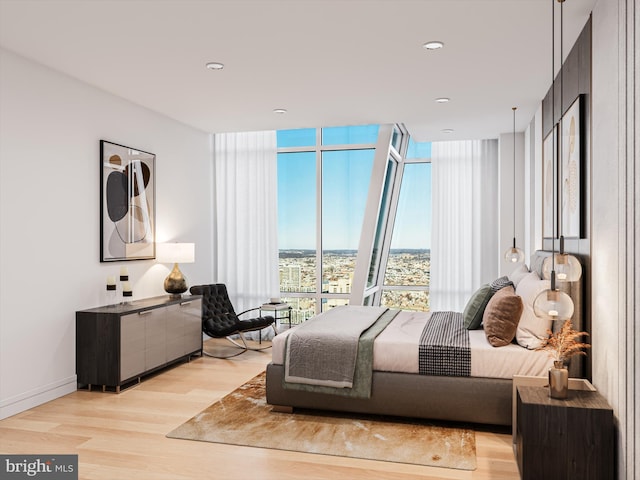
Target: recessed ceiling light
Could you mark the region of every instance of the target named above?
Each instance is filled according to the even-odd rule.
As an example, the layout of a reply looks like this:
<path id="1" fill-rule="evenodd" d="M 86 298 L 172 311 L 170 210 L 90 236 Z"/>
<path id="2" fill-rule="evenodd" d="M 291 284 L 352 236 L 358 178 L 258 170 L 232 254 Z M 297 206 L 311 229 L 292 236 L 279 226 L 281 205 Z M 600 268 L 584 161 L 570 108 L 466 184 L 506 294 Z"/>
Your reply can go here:
<path id="1" fill-rule="evenodd" d="M 277 108 L 273 110 L 273 113 L 278 114 L 286 114 L 287 112 L 287 110 L 282 108 Z"/>
<path id="2" fill-rule="evenodd" d="M 449 134 L 454 132 L 454 130 L 452 129 L 444 129 L 443 128 L 442 133 Z"/>
<path id="3" fill-rule="evenodd" d="M 440 41 L 429 41 L 423 45 L 423 49 L 424 48 L 428 50 L 436 50 L 444 47 L 444 43 Z"/>
<path id="4" fill-rule="evenodd" d="M 217 62 L 210 62 L 206 64 L 206 68 L 213 70 L 221 70 L 224 68 L 224 64 Z"/>
<path id="5" fill-rule="evenodd" d="M 436 98 L 435 101 L 437 103 L 448 103 L 450 100 L 450 98 L 444 97 L 438 97 L 440 98 Z"/>

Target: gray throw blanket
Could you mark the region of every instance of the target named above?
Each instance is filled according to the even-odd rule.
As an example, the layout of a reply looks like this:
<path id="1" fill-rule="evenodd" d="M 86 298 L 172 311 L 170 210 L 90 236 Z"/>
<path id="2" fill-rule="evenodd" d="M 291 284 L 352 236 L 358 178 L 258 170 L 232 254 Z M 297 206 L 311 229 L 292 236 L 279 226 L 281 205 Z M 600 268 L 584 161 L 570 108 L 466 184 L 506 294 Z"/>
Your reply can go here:
<path id="1" fill-rule="evenodd" d="M 469 336 L 469 332 L 464 326 L 463 314 L 458 312 L 432 312 L 429 320 L 425 325 L 419 342 L 419 373 L 423 375 L 456 376 L 471 376 L 471 356 Z"/>
<path id="2" fill-rule="evenodd" d="M 290 382 L 341 388 L 351 388 L 353 384 L 359 337 L 388 309 L 381 307 L 351 306 L 340 306 L 327 311 L 309 320 L 288 335 L 285 350 L 285 381 Z"/>
<path id="3" fill-rule="evenodd" d="M 346 397 L 363 399 L 370 398 L 373 372 L 373 352 L 374 342 L 376 338 L 397 315 L 399 310 L 389 310 L 385 312 L 377 319 L 373 325 L 363 332 L 359 340 L 357 354 L 355 370 L 353 377 L 353 388 L 337 388 L 318 385 L 285 382 L 284 378 L 282 382 L 284 388 L 290 390 L 297 390 L 342 396 Z M 286 363 L 286 348 L 285 350 L 285 365 Z"/>

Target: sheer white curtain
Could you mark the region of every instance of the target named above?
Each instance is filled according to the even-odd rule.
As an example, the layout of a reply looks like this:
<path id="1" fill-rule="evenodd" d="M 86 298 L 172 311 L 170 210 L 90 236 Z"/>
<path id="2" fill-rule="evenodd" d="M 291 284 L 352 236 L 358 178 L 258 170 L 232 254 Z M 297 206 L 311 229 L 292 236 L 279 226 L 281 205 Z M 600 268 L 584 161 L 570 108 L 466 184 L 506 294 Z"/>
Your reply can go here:
<path id="1" fill-rule="evenodd" d="M 276 132 L 270 131 L 215 134 L 214 139 L 214 197 L 216 217 L 214 223 L 216 275 L 215 283 L 226 283 L 232 303 L 238 313 L 246 309 L 256 307 L 279 295 L 277 227 L 277 155 Z"/>
<path id="2" fill-rule="evenodd" d="M 432 235 L 431 258 L 430 299 L 431 311 L 448 310 L 462 312 L 470 296 L 478 287 L 495 279 L 498 273 L 498 150 L 498 140 L 479 140 L 472 141 L 436 142 L 432 143 Z"/>

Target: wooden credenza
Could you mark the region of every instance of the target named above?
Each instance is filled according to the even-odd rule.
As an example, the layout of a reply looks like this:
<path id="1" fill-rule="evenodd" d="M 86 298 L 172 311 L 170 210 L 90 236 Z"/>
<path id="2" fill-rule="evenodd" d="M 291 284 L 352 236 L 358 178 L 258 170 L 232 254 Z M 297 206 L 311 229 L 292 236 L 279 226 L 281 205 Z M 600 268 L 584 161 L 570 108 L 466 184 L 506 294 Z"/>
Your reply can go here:
<path id="1" fill-rule="evenodd" d="M 166 366 L 202 353 L 201 296 L 190 295 L 177 299 L 165 296 L 134 301 L 130 303 L 105 306 L 76 312 L 76 370 L 78 386 L 91 388 L 99 384 L 105 392 L 108 388 L 119 392 L 121 387 L 134 381 L 140 381 L 141 377 Z"/>

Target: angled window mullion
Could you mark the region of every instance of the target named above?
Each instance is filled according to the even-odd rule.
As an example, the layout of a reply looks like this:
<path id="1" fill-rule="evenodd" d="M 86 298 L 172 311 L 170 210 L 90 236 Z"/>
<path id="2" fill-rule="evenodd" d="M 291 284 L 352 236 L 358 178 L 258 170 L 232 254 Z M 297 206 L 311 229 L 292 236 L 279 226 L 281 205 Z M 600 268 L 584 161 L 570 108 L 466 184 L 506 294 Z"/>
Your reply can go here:
<path id="1" fill-rule="evenodd" d="M 369 275 L 377 233 L 379 216 L 388 214 L 382 211 L 385 185 L 387 179 L 388 161 L 390 157 L 390 146 L 394 125 L 382 125 L 379 129 L 373 168 L 369 188 L 366 207 L 357 256 L 350 303 L 354 305 L 362 305 L 364 301 Z M 379 266 L 379 255 L 376 261 L 375 269 Z"/>
<path id="2" fill-rule="evenodd" d="M 323 250 L 323 246 L 322 197 L 323 193 L 322 188 L 322 151 L 321 147 L 322 141 L 322 132 L 321 128 L 316 128 L 316 143 L 315 147 L 316 161 L 316 290 L 315 294 L 316 302 L 316 315 L 322 311 L 322 300 L 323 294 L 322 290 Z"/>
<path id="3" fill-rule="evenodd" d="M 388 260 L 397 210 L 399 197 L 404 171 L 404 163 L 396 158 L 397 166 L 392 193 L 391 200 L 388 205 L 389 205 L 386 221 L 386 226 L 381 248 L 380 261 L 375 280 L 375 285 L 379 287 L 374 298 L 374 305 L 378 305 L 382 295 L 382 288 L 384 284 L 385 273 Z"/>

